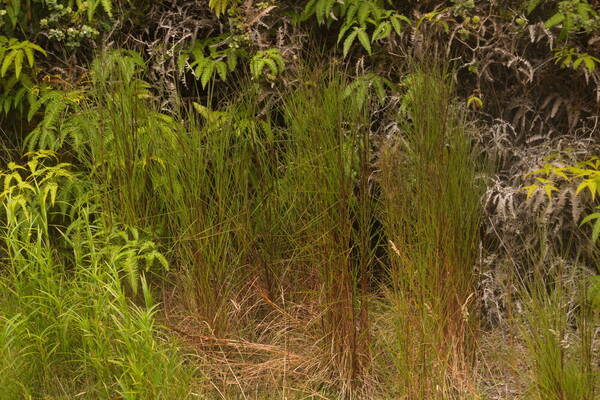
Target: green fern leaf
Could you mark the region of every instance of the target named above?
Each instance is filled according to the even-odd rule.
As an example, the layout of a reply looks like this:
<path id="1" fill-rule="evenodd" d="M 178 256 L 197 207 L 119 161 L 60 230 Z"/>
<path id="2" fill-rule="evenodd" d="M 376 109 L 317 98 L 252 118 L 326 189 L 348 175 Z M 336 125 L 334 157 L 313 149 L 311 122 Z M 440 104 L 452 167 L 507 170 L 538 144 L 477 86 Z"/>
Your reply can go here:
<path id="1" fill-rule="evenodd" d="M 22 69 L 23 60 L 24 56 L 24 52 L 22 51 L 18 51 L 15 57 L 14 61 L 15 73 L 15 77 L 18 79 L 21 73 Z"/>
<path id="2" fill-rule="evenodd" d="M 138 288 L 138 281 L 139 275 L 137 258 L 132 250 L 127 250 L 123 264 L 124 269 L 127 274 L 130 286 L 134 294 L 137 294 Z"/>
<path id="3" fill-rule="evenodd" d="M 354 41 L 358 34 L 358 30 L 355 30 L 349 34 L 344 41 L 343 46 L 343 57 L 346 57 Z"/>
<path id="4" fill-rule="evenodd" d="M 596 66 L 596 62 L 593 57 L 585 57 L 584 60 L 585 65 L 588 71 L 589 72 L 593 72 Z"/>
<path id="5" fill-rule="evenodd" d="M 338 34 L 337 43 L 338 44 L 339 44 L 341 40 L 350 28 L 354 27 L 353 26 L 352 24 L 344 24 L 341 28 Z"/>
<path id="6" fill-rule="evenodd" d="M 11 108 L 11 101 L 10 97 L 7 97 L 2 100 L 2 108 L 4 112 L 4 113 L 6 116 L 9 112 Z"/>
<path id="7" fill-rule="evenodd" d="M 335 0 L 329 0 L 326 2 L 325 11 L 325 16 L 330 16 L 331 13 L 334 5 L 335 4 Z"/>
<path id="8" fill-rule="evenodd" d="M 351 96 L 351 95 L 358 86 L 362 83 L 362 79 L 356 79 L 348 85 L 346 87 L 342 93 L 342 98 L 347 98 Z"/>
<path id="9" fill-rule="evenodd" d="M 577 14 L 582 18 L 585 20 L 590 19 L 591 15 L 589 15 L 594 13 L 594 11 L 592 7 L 588 4 L 584 2 L 579 2 L 577 5 Z"/>
<path id="10" fill-rule="evenodd" d="M 358 39 L 369 55 L 373 54 L 372 53 L 370 40 L 367 33 L 362 29 L 361 29 L 357 31 L 358 33 Z"/>
<path id="11" fill-rule="evenodd" d="M 277 55 L 276 53 L 273 57 L 273 59 L 276 63 L 278 68 L 278 73 L 280 73 L 284 71 L 285 69 L 285 61 L 277 49 Z"/>
<path id="12" fill-rule="evenodd" d="M 40 108 L 43 104 L 55 96 L 55 95 L 54 91 L 50 91 L 34 101 L 34 102 L 30 103 L 29 109 L 29 113 L 27 115 L 27 121 L 31 121 L 31 120 L 35 114 Z"/>
<path id="13" fill-rule="evenodd" d="M 219 76 L 222 81 L 226 81 L 227 77 L 227 65 L 225 62 L 221 61 L 217 61 L 215 64 L 216 69 Z"/>
<path id="14" fill-rule="evenodd" d="M 146 270 L 148 271 L 150 267 L 152 267 L 156 260 L 167 272 L 169 269 L 169 264 L 167 260 L 160 252 L 156 250 L 152 250 L 144 255 L 144 256 L 146 263 Z"/>
<path id="15" fill-rule="evenodd" d="M 390 22 L 393 28 L 397 35 L 400 35 L 402 32 L 402 27 L 398 18 L 395 17 L 397 16 L 393 16 L 390 18 Z"/>
<path id="16" fill-rule="evenodd" d="M 328 0 L 318 0 L 315 6 L 315 15 L 317 20 L 319 24 L 323 24 L 325 21 L 325 16 L 327 5 Z"/>
<path id="17" fill-rule="evenodd" d="M 361 26 L 365 24 L 368 17 L 371 11 L 372 6 L 370 2 L 366 1 L 362 2 L 358 10 L 358 21 Z"/>
<path id="18" fill-rule="evenodd" d="M 16 108 L 22 105 L 22 101 L 24 96 L 27 92 L 27 88 L 23 87 L 20 87 L 16 92 L 13 100 L 14 104 L 15 109 Z"/>
<path id="19" fill-rule="evenodd" d="M 111 17 L 113 16 L 112 11 L 112 0 L 101 0 L 102 6 L 104 10 L 109 17 Z"/>
<path id="20" fill-rule="evenodd" d="M 197 64 L 196 69 L 195 67 L 194 72 L 195 74 L 197 79 L 201 77 L 203 75 L 203 71 L 212 63 L 212 60 L 203 57 L 198 59 L 193 63 Z"/>
<path id="21" fill-rule="evenodd" d="M 360 110 L 363 106 L 368 93 L 368 86 L 365 81 L 364 84 L 358 86 L 356 92 L 354 99 L 355 97 L 356 105 Z"/>
<path id="22" fill-rule="evenodd" d="M 278 70 L 277 63 L 271 58 L 267 58 L 263 59 L 265 65 L 268 66 L 272 75 L 276 75 L 280 72 Z"/>
<path id="23" fill-rule="evenodd" d="M 4 77 L 9 68 L 13 61 L 19 51 L 18 51 L 12 50 L 14 51 L 9 52 L 7 56 L 4 59 L 2 65 L 0 69 L 0 77 Z"/>
<path id="24" fill-rule="evenodd" d="M 180 54 L 177 59 L 177 68 L 179 72 L 180 73 L 184 71 L 186 64 L 189 58 L 189 55 L 187 54 Z"/>
<path id="25" fill-rule="evenodd" d="M 229 69 L 230 72 L 235 70 L 237 66 L 238 58 L 238 57 L 235 51 L 233 51 L 229 53 L 227 59 L 227 65 Z"/>
<path id="26" fill-rule="evenodd" d="M 304 21 L 311 17 L 311 16 L 315 14 L 315 12 L 316 4 L 318 0 L 310 0 L 305 6 L 301 15 L 300 18 L 301 21 Z"/>
<path id="27" fill-rule="evenodd" d="M 4 92 L 7 93 L 13 89 L 20 80 L 16 78 L 18 77 L 15 76 L 13 75 L 4 82 Z"/>
<path id="28" fill-rule="evenodd" d="M 37 51 L 42 53 L 45 57 L 47 55 L 46 51 L 43 48 L 36 44 L 28 41 L 25 41 L 27 49 L 28 48 L 30 48 Z"/>
<path id="29" fill-rule="evenodd" d="M 209 62 L 206 67 L 202 73 L 201 78 L 201 84 L 203 89 L 205 89 L 207 85 L 213 74 L 215 67 L 215 63 L 213 62 Z"/>
<path id="30" fill-rule="evenodd" d="M 87 3 L 87 14 L 88 22 L 91 22 L 95 13 L 95 11 L 99 3 L 98 0 L 88 0 Z"/>
<path id="31" fill-rule="evenodd" d="M 550 28 L 555 26 L 561 23 L 565 20 L 565 15 L 561 13 L 556 13 L 550 18 L 544 24 L 546 28 Z"/>
<path id="32" fill-rule="evenodd" d="M 34 65 L 34 52 L 32 48 L 30 47 L 25 47 L 24 50 L 25 54 L 26 54 L 29 66 L 29 67 L 33 67 Z"/>
<path id="33" fill-rule="evenodd" d="M 374 32 L 373 32 L 371 41 L 374 42 L 378 40 L 384 39 L 388 37 L 390 35 L 391 31 L 391 25 L 389 21 L 384 21 L 378 25 Z"/>
<path id="34" fill-rule="evenodd" d="M 209 0 L 209 5 L 210 9 L 214 12 L 217 17 L 221 17 L 219 16 L 224 13 L 229 5 L 229 0 Z"/>
<path id="35" fill-rule="evenodd" d="M 253 75 L 252 73 L 254 79 L 259 79 L 262 74 L 265 64 L 265 59 L 260 58 L 262 59 L 257 60 L 255 64 L 254 63 L 254 68 Z"/>
<path id="36" fill-rule="evenodd" d="M 348 8 L 345 15 L 345 25 L 349 25 L 350 26 L 354 24 L 354 17 L 355 17 L 358 10 L 358 6 L 354 1 Z"/>

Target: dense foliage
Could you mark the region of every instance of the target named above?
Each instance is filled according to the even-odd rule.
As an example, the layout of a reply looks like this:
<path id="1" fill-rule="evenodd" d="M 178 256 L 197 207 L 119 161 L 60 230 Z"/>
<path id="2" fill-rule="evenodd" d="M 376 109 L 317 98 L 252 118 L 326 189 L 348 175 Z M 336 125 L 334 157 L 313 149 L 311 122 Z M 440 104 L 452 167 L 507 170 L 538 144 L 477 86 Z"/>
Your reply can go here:
<path id="1" fill-rule="evenodd" d="M 595 0 L 266 0 L 0 0 L 0 399 L 255 399 L 285 398 L 370 399 L 510 399 L 594 400 L 600 392 L 600 241 L 600 66 L 600 8 Z"/>

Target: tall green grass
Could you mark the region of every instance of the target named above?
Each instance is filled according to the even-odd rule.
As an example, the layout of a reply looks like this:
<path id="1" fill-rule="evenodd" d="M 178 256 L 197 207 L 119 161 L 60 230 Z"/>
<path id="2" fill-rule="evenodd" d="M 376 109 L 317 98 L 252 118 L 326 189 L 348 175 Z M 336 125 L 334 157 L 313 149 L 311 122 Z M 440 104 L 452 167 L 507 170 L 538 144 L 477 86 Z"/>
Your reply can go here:
<path id="1" fill-rule="evenodd" d="M 98 193 L 102 222 L 108 226 L 119 221 L 149 229 L 170 249 L 169 255 L 177 271 L 174 282 L 179 287 L 178 298 L 188 311 L 205 321 L 209 332 L 218 336 L 241 336 L 270 311 L 259 307 L 240 318 L 240 306 L 265 296 L 269 301 L 316 301 L 322 321 L 321 338 L 331 359 L 328 373 L 347 391 L 351 391 L 368 365 L 368 319 L 366 294 L 373 255 L 371 240 L 374 203 L 368 188 L 370 123 L 368 113 L 342 94 L 347 83 L 339 71 L 306 73 L 298 86 L 284 90 L 269 101 L 263 101 L 251 85 L 239 98 L 222 101 L 217 111 L 196 102 L 190 108 L 172 104 L 170 116 L 159 108 L 143 80 L 144 65 L 133 53 L 121 51 L 104 54 L 92 64 L 90 92 L 63 125 L 64 142 L 88 171 Z"/>
<path id="2" fill-rule="evenodd" d="M 586 289 L 588 282 L 585 278 L 585 273 L 577 263 L 569 265 L 563 260 L 558 260 L 558 265 L 551 269 L 543 268 L 539 260 L 532 267 L 531 279 L 522 279 L 523 284 L 522 291 L 525 308 L 523 317 L 518 323 L 527 347 L 529 363 L 531 368 L 531 384 L 529 388 L 531 397 L 535 399 L 562 400 L 589 400 L 597 398 L 600 380 L 600 373 L 594 363 L 593 355 L 595 331 L 599 322 L 586 296 Z"/>
<path id="3" fill-rule="evenodd" d="M 275 355 L 259 367 L 282 387 L 259 394 L 286 393 L 293 384 L 340 398 L 450 399 L 474 395 L 473 366 L 478 330 L 475 283 L 485 165 L 475 154 L 470 125 L 454 98 L 450 73 L 442 68 L 417 63 L 402 84 L 405 90 L 397 117 L 398 131 L 383 140 L 376 165 L 372 165 L 372 130 L 377 127 L 368 99 L 353 99 L 343 95 L 349 83 L 340 70 L 300 67 L 296 82 L 267 95 L 250 84 L 241 88 L 239 97 L 214 101 L 161 105 L 144 79 L 144 62 L 132 52 L 120 51 L 103 54 L 93 64 L 85 94 L 58 125 L 55 146 L 87 174 L 85 179 L 70 172 L 74 166 L 52 162 L 53 152 L 30 154 L 29 164 L 11 164 L 5 175 L 13 176 L 2 196 L 2 266 L 0 304 L 0 386 L 7 388 L 0 398 L 57 397 L 152 399 L 190 398 L 197 374 L 156 321 L 157 310 L 152 288 L 171 266 L 169 292 L 175 294 L 167 313 L 175 311 L 194 321 L 196 332 L 183 331 L 193 340 L 198 339 L 200 352 L 207 343 L 223 343 L 218 352 L 216 392 L 246 399 L 258 372 L 245 384 L 240 365 Z M 525 333 L 534 362 L 536 397 L 591 400 L 595 392 L 587 390 L 593 376 L 574 363 L 591 355 L 568 356 L 554 332 L 568 329 L 563 293 L 542 286 L 531 294 Z M 582 324 L 581 349 L 590 349 L 590 321 L 581 308 Z"/>
<path id="4" fill-rule="evenodd" d="M 342 95 L 346 83 L 337 70 L 320 75 L 307 76 L 307 85 L 285 94 L 282 109 L 286 124 L 286 148 L 282 167 L 284 171 L 278 183 L 277 194 L 285 221 L 285 230 L 294 262 L 306 270 L 297 272 L 313 287 L 317 288 L 316 294 L 323 308 L 323 327 L 332 351 L 334 363 L 344 387 L 351 391 L 357 380 L 368 367 L 369 328 L 366 291 L 371 267 L 374 259 L 371 245 L 373 201 L 368 185 L 370 145 L 370 122 L 366 109 L 358 108 Z M 309 84 L 316 81 L 315 87 Z"/>
<path id="5" fill-rule="evenodd" d="M 343 98 L 344 83 L 340 75 L 323 73 L 304 78 L 307 83 L 279 94 L 277 103 L 261 103 L 251 91 L 218 112 L 196 104 L 200 117 L 188 116 L 175 148 L 166 155 L 167 172 L 153 178 L 168 207 L 177 260 L 182 266 L 184 302 L 205 317 L 211 328 L 217 334 L 240 334 L 245 326 L 233 318 L 237 305 L 247 300 L 239 297 L 252 285 L 258 285 L 260 294 L 271 301 L 316 301 L 322 315 L 321 338 L 331 359 L 329 373 L 347 391 L 351 391 L 366 365 L 368 330 L 366 303 L 361 301 L 367 284 L 360 285 L 361 274 L 367 280 L 371 254 L 369 241 L 372 203 L 365 184 L 368 143 L 368 120 L 363 110 L 356 109 Z M 255 318 L 263 318 L 265 312 L 258 309 Z M 358 177 L 362 186 L 356 187 Z"/>
<path id="6" fill-rule="evenodd" d="M 145 67 L 141 58 L 133 52 L 120 50 L 102 54 L 92 63 L 88 92 L 61 125 L 60 141 L 89 172 L 102 208 L 101 217 L 109 227 L 114 220 L 145 228 L 172 250 L 171 258 L 181 273 L 175 278 L 184 291 L 180 299 L 192 310 L 208 322 L 211 329 L 220 334 L 230 333 L 232 319 L 230 313 L 233 301 L 241 287 L 255 272 L 249 265 L 250 253 L 255 251 L 257 235 L 252 234 L 253 226 L 249 221 L 261 202 L 262 193 L 272 187 L 272 182 L 262 182 L 262 174 L 271 174 L 272 168 L 268 161 L 270 127 L 268 122 L 256 117 L 258 113 L 250 94 L 229 107 L 226 111 L 213 111 L 199 104 L 188 109 L 176 103 L 162 109 L 144 79 Z"/>
<path id="7" fill-rule="evenodd" d="M 0 283 L 0 399 L 80 398 L 89 399 L 169 399 L 190 397 L 192 372 L 173 346 L 167 343 L 165 333 L 155 322 L 156 307 L 144 273 L 144 267 L 155 268 L 154 261 L 159 256 L 151 242 L 125 234 L 122 225 L 114 229 L 104 226 L 97 212 L 93 198 L 80 192 L 76 203 L 70 194 L 72 185 L 85 186 L 70 170 L 67 164 L 53 164 L 50 153 L 42 152 L 31 156 L 27 165 L 10 164 L 8 170 L 2 173 L 6 186 L 0 197 L 1 205 L 0 248 L 2 252 Z M 139 283 L 141 298 L 137 303 L 131 295 Z"/>
<path id="8" fill-rule="evenodd" d="M 68 116 L 61 127 L 61 136 L 65 137 L 66 145 L 74 150 L 77 160 L 85 166 L 101 193 L 100 199 L 105 217 L 118 216 L 118 220 L 134 225 L 151 228 L 159 233 L 164 229 L 163 214 L 165 210 L 153 191 L 151 176 L 154 171 L 164 172 L 166 168 L 162 150 L 167 153 L 175 139 L 177 125 L 173 117 L 161 112 L 148 84 L 143 79 L 145 68 L 143 60 L 137 53 L 123 50 L 104 52 L 91 63 L 89 87 L 82 99 L 74 108 L 74 113 Z"/>
<path id="9" fill-rule="evenodd" d="M 269 260 L 265 260 L 266 265 L 259 265 L 261 256 L 261 243 L 265 243 L 264 231 L 270 229 L 262 219 L 266 212 L 260 208 L 265 206 L 267 195 L 273 191 L 275 167 L 268 152 L 273 151 L 275 139 L 268 121 L 257 117 L 258 112 L 251 95 L 239 102 L 232 104 L 224 111 L 213 111 L 201 106 L 196 106 L 205 116 L 189 114 L 187 121 L 183 121 L 175 144 L 164 155 L 167 168 L 152 175 L 156 193 L 165 206 L 171 236 L 174 242 L 174 254 L 182 271 L 180 283 L 184 292 L 183 299 L 189 308 L 202 315 L 218 335 L 235 333 L 239 328 L 231 316 L 240 295 L 255 277 L 269 283 L 271 277 Z"/>
<path id="10" fill-rule="evenodd" d="M 480 176 L 481 166 L 475 158 L 469 126 L 454 100 L 450 75 L 440 67 L 417 65 L 405 80 L 406 89 L 399 121 L 400 132 L 386 141 L 381 150 L 379 181 L 382 189 L 381 216 L 388 241 L 389 265 L 389 286 L 387 290 L 388 342 L 387 355 L 395 367 L 392 379 L 398 395 L 403 398 L 433 399 L 452 398 L 459 395 L 472 362 L 477 329 L 477 318 L 474 310 L 476 254 L 484 183 Z"/>

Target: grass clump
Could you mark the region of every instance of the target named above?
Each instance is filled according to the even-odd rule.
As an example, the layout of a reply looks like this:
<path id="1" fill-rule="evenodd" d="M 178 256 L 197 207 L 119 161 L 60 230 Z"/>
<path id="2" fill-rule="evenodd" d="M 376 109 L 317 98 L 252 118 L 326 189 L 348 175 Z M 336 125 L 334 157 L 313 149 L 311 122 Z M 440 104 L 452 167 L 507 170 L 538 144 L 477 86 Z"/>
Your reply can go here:
<path id="1" fill-rule="evenodd" d="M 558 267 L 544 272 L 538 263 L 533 267 L 534 273 L 528 284 L 523 289 L 525 309 L 521 325 L 521 332 L 526 345 L 531 371 L 531 384 L 529 390 L 533 399 L 564 400 L 589 400 L 597 398 L 599 379 L 599 375 L 593 359 L 595 328 L 599 325 L 586 294 L 587 280 L 581 278 L 585 275 L 579 265 L 566 265 L 564 260 L 558 260 Z"/>
<path id="2" fill-rule="evenodd" d="M 359 108 L 343 96 L 344 82 L 337 71 L 321 76 L 310 76 L 308 82 L 319 82 L 317 86 L 306 85 L 284 96 L 283 113 L 286 123 L 286 150 L 283 161 L 284 171 L 277 185 L 277 200 L 285 217 L 284 232 L 287 232 L 288 254 L 293 254 L 293 262 L 303 268 L 296 273 L 304 277 L 306 290 L 317 287 L 312 296 L 319 298 L 322 315 L 323 332 L 331 352 L 342 386 L 351 391 L 359 378 L 369 366 L 368 344 L 369 340 L 369 327 L 366 292 L 371 268 L 374 261 L 371 245 L 373 200 L 367 182 L 368 177 L 370 123 L 364 108 Z"/>
<path id="3" fill-rule="evenodd" d="M 381 150 L 379 181 L 382 189 L 381 216 L 388 241 L 389 267 L 389 285 L 386 290 L 388 329 L 386 353 L 395 367 L 390 378 L 398 396 L 408 398 L 451 399 L 464 388 L 466 375 L 472 362 L 478 319 L 473 311 L 476 275 L 474 269 L 481 211 L 481 197 L 484 189 L 481 166 L 475 158 L 469 126 L 453 98 L 449 74 L 439 67 L 417 66 L 405 81 L 407 87 L 399 122 L 400 132 L 388 139 Z"/>

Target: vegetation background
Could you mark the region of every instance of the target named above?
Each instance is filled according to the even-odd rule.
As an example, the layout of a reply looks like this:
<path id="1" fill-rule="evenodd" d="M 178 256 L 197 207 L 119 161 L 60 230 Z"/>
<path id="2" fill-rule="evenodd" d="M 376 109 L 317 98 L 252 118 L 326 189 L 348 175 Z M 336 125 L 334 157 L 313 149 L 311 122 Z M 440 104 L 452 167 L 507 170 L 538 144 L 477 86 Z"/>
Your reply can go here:
<path id="1" fill-rule="evenodd" d="M 600 4 L 595 0 L 267 0 L 0 0 L 0 399 L 469 399 L 595 400 L 600 394 L 600 127 Z"/>

